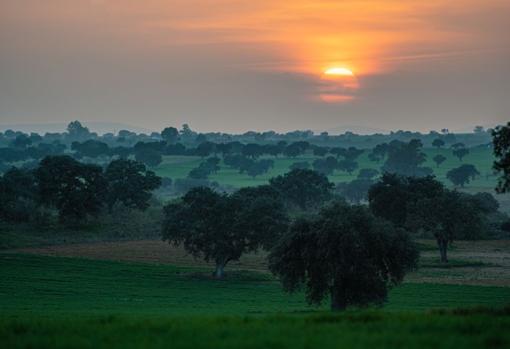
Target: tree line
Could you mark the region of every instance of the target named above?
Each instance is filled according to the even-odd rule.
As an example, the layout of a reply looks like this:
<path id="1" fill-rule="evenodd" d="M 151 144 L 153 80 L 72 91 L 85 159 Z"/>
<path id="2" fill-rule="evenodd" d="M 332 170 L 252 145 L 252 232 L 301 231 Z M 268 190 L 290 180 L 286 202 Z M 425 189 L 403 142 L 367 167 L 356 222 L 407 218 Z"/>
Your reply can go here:
<path id="1" fill-rule="evenodd" d="M 14 167 L 7 171 L 0 178 L 0 219 L 9 222 L 21 222 L 36 221 L 47 218 L 55 213 L 61 222 L 75 224 L 81 222 L 90 216 L 96 216 L 104 209 L 111 210 L 117 203 L 133 209 L 144 210 L 149 206 L 149 201 L 152 196 L 152 191 L 161 185 L 161 178 L 150 171 L 144 165 L 133 160 L 123 159 L 112 160 L 105 168 L 96 165 L 82 163 L 67 155 L 46 156 L 35 169 L 19 169 Z"/>

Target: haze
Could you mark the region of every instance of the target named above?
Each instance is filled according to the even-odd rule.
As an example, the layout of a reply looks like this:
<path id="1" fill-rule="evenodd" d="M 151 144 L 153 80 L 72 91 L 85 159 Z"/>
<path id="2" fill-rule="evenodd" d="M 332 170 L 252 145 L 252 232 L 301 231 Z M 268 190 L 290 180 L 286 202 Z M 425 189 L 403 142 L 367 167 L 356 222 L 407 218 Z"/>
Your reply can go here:
<path id="1" fill-rule="evenodd" d="M 406 129 L 424 131 L 444 128 L 461 129 L 467 126 L 499 124 L 508 119 L 510 108 L 510 20 L 510 4 L 507 0 L 419 1 L 371 0 L 315 1 L 149 0 L 142 1 L 126 0 L 2 0 L 0 4 L 0 124 L 62 122 L 74 120 L 121 122 L 158 130 L 166 126 L 187 123 L 201 131 L 237 132 L 273 129 L 277 131 L 300 129 L 324 130 L 347 125 L 388 129 Z M 354 74 L 323 74 L 330 70 Z"/>

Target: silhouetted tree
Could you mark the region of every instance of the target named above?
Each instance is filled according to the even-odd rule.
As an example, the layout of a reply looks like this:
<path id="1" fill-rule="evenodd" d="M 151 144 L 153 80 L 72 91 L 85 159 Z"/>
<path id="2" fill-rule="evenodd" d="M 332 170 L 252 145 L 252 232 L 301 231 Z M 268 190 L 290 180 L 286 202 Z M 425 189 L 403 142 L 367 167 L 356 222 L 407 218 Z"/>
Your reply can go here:
<path id="1" fill-rule="evenodd" d="M 158 188 L 161 184 L 161 178 L 157 176 L 151 171 L 147 171 L 145 165 L 141 163 L 131 160 L 120 159 L 112 161 L 106 168 L 105 175 L 108 186 L 106 197 L 106 202 L 110 211 L 117 202 L 122 203 L 126 207 L 144 210 L 149 206 L 149 201 L 152 196 L 152 191 Z"/>
<path id="2" fill-rule="evenodd" d="M 437 154 L 439 155 L 434 156 L 433 160 L 436 164 L 437 168 L 438 167 L 445 161 L 446 161 L 447 158 L 443 155 L 441 154 Z"/>
<path id="3" fill-rule="evenodd" d="M 391 221 L 397 226 L 413 232 L 429 232 L 435 236 L 440 253 L 442 262 L 447 262 L 447 247 L 454 239 L 463 238 L 473 239 L 484 234 L 483 211 L 471 199 L 467 199 L 465 195 L 446 189 L 443 184 L 431 177 L 416 178 L 385 174 L 380 181 L 371 187 L 368 194 L 370 209 L 375 215 Z"/>
<path id="4" fill-rule="evenodd" d="M 38 186 L 38 197 L 41 203 L 47 206 L 54 207 L 58 210 L 61 220 L 72 222 L 78 222 L 84 219 L 88 215 L 97 215 L 104 203 L 104 197 L 107 190 L 107 183 L 103 175 L 101 167 L 95 165 L 83 164 L 68 156 L 50 156 L 43 159 L 35 172 L 35 175 Z"/>
<path id="5" fill-rule="evenodd" d="M 402 282 L 406 272 L 416 267 L 418 256 L 417 250 L 406 232 L 400 229 L 395 229 L 392 224 L 374 216 L 363 206 L 349 206 L 340 202 L 323 209 L 318 216 L 312 219 L 298 219 L 291 227 L 289 231 L 272 251 L 269 257 L 269 269 L 279 277 L 284 289 L 289 292 L 294 292 L 305 286 L 307 301 L 311 304 L 319 304 L 326 298 L 330 298 L 332 311 L 343 310 L 350 305 L 363 306 L 383 303 L 387 298 L 389 288 Z"/>
<path id="6" fill-rule="evenodd" d="M 105 143 L 100 141 L 92 140 L 87 140 L 83 143 L 77 142 L 73 142 L 71 146 L 72 150 L 76 151 L 79 156 L 84 156 L 88 157 L 95 158 L 102 156 L 110 155 L 110 151 L 109 146 Z"/>
<path id="7" fill-rule="evenodd" d="M 453 150 L 452 153 L 455 157 L 456 156 L 461 162 L 465 156 L 469 154 L 469 149 L 465 148 L 460 148 Z"/>
<path id="8" fill-rule="evenodd" d="M 28 146 L 32 144 L 32 140 L 26 135 L 24 134 L 23 134 L 16 136 L 16 138 L 11 142 L 11 146 L 12 146 L 16 148 L 24 149 Z"/>
<path id="9" fill-rule="evenodd" d="M 436 139 L 432 142 L 432 144 L 433 146 L 438 148 L 438 149 L 445 145 L 445 143 L 442 139 L 438 138 Z"/>
<path id="10" fill-rule="evenodd" d="M 83 126 L 79 121 L 74 121 L 69 123 L 67 127 L 67 131 L 71 139 L 76 141 L 85 140 L 91 137 L 91 134 L 88 128 Z"/>
<path id="11" fill-rule="evenodd" d="M 328 148 L 324 147 L 317 146 L 313 148 L 313 153 L 315 156 L 319 156 L 321 157 L 325 156 L 328 152 Z"/>
<path id="12" fill-rule="evenodd" d="M 322 203 L 329 199 L 334 185 L 330 183 L 326 176 L 315 171 L 309 170 L 295 169 L 283 175 L 278 176 L 270 180 L 270 185 L 276 189 L 288 203 L 298 207 L 303 210 L 306 210 Z"/>
<path id="13" fill-rule="evenodd" d="M 352 160 L 346 159 L 338 162 L 337 167 L 339 170 L 346 172 L 350 175 L 358 168 L 358 163 Z"/>
<path id="14" fill-rule="evenodd" d="M 30 220 L 30 217 L 36 206 L 36 199 L 37 189 L 35 179 L 32 171 L 17 169 L 19 168 L 11 168 L 0 177 L 0 219 L 11 222 L 26 222 Z"/>
<path id="15" fill-rule="evenodd" d="M 210 155 L 214 152 L 215 148 L 215 144 L 211 142 L 206 141 L 199 144 L 196 149 L 196 155 L 200 156 L 201 157 L 206 157 Z"/>
<path id="16" fill-rule="evenodd" d="M 493 138 L 493 142 L 494 154 L 496 158 L 493 167 L 500 175 L 500 176 L 496 190 L 500 193 L 504 193 L 510 190 L 510 122 L 505 126 L 500 126 L 495 129 L 492 133 Z"/>
<path id="17" fill-rule="evenodd" d="M 457 168 L 455 168 L 447 172 L 446 176 L 454 185 L 464 187 L 465 184 L 467 184 L 478 175 L 480 174 L 476 168 L 476 167 L 470 164 L 464 164 Z"/>
<path id="18" fill-rule="evenodd" d="M 164 210 L 165 216 L 162 229 L 163 239 L 174 245 L 182 245 L 187 252 L 198 258 L 202 258 L 206 261 L 214 261 L 216 265 L 215 276 L 221 279 L 224 275 L 224 268 L 231 261 L 238 260 L 244 253 L 256 250 L 267 245 L 274 241 L 286 230 L 287 218 L 281 202 L 264 195 L 252 195 L 249 189 L 238 192 L 230 196 L 217 193 L 208 188 L 201 188 L 191 189 L 179 202 L 174 202 L 166 205 Z"/>
<path id="19" fill-rule="evenodd" d="M 374 181 L 366 178 L 356 179 L 350 182 L 346 183 L 342 183 L 342 185 L 337 185 L 337 192 L 347 200 L 352 203 L 358 204 L 368 199 L 368 192 L 370 188 L 374 183 Z"/>
<path id="20" fill-rule="evenodd" d="M 248 143 L 250 144 L 246 144 L 242 150 L 242 155 L 249 157 L 253 159 L 257 158 L 263 154 L 263 147 L 258 144 L 252 143 Z"/>
<path id="21" fill-rule="evenodd" d="M 143 163 L 149 167 L 155 167 L 162 163 L 162 156 L 160 152 L 156 150 L 149 148 L 142 148 L 144 149 L 137 150 L 135 154 L 135 157 L 136 161 Z"/>
<path id="22" fill-rule="evenodd" d="M 424 172 L 420 165 L 425 162 L 426 156 L 422 151 L 422 142 L 416 139 L 414 139 L 407 143 L 398 141 L 392 141 L 389 145 L 387 151 L 387 159 L 383 167 L 383 171 L 390 173 L 393 173 L 406 176 L 423 176 Z"/>
<path id="23" fill-rule="evenodd" d="M 178 139 L 179 135 L 179 133 L 177 129 L 173 127 L 167 127 L 161 132 L 161 136 L 167 143 L 172 144 L 176 143 Z"/>
<path id="24" fill-rule="evenodd" d="M 387 153 L 389 147 L 387 143 L 383 143 L 375 146 L 373 150 L 369 153 L 368 157 L 370 160 L 378 163 L 384 159 Z"/>
<path id="25" fill-rule="evenodd" d="M 313 165 L 313 169 L 318 172 L 327 176 L 332 174 L 334 171 L 338 166 L 338 162 L 336 158 L 332 156 L 328 156 L 328 157 L 314 160 Z"/>

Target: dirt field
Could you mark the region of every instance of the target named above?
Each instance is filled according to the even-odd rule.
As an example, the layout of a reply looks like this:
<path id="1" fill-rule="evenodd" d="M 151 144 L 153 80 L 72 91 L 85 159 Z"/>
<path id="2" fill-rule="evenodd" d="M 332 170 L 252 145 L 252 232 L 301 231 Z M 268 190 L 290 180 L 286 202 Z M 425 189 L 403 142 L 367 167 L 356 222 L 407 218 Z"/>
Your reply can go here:
<path id="1" fill-rule="evenodd" d="M 462 241 L 455 243 L 453 249 L 448 253 L 451 263 L 447 268 L 438 263 L 438 253 L 434 249 L 434 241 L 420 241 L 424 245 L 429 246 L 430 249 L 421 253 L 421 262 L 422 266 L 419 270 L 408 275 L 407 280 L 415 282 L 425 282 L 499 286 L 510 287 L 510 240 L 470 242 Z M 29 253 L 58 256 L 154 263 L 204 267 L 213 265 L 200 260 L 196 260 L 181 248 L 171 246 L 166 242 L 155 240 L 147 240 L 143 241 L 108 242 L 52 246 L 41 248 L 30 248 L 11 250 L 7 252 Z M 264 253 L 246 255 L 238 262 L 232 262 L 227 268 L 231 270 L 235 269 L 254 270 L 263 272 L 267 271 Z"/>

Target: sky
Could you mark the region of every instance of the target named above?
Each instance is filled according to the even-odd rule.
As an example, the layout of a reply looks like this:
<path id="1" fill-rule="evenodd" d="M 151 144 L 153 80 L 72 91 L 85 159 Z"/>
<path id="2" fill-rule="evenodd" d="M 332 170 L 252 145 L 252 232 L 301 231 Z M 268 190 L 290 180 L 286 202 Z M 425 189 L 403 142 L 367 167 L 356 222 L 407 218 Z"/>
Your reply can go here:
<path id="1" fill-rule="evenodd" d="M 490 126 L 510 120 L 510 2 L 506 0 L 249 0 L 0 0 L 0 124 L 67 122 L 72 120 L 118 122 L 155 130 L 187 123 L 195 130 L 233 132 L 271 129 L 279 132 L 299 129 L 324 130 L 351 128 L 428 131 L 441 129 L 462 130 L 478 125 Z"/>

